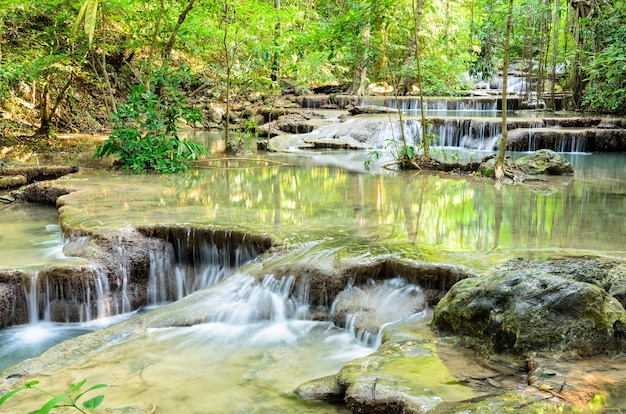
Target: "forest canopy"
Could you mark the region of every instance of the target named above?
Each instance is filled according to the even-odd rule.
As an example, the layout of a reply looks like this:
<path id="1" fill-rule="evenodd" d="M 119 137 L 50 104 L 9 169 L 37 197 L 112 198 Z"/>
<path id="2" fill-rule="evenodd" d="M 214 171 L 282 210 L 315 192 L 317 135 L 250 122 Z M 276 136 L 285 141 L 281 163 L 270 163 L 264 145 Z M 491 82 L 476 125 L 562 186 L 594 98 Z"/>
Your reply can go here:
<path id="1" fill-rule="evenodd" d="M 1 0 L 0 13 L 0 100 L 3 114 L 0 132 L 10 130 L 15 118 L 27 119 L 45 132 L 56 115 L 58 128 L 73 129 L 75 124 L 108 125 L 110 117 L 130 92 L 131 86 L 148 82 L 155 70 L 165 66 L 189 66 L 191 73 L 184 86 L 189 93 L 206 88 L 214 100 L 224 100 L 227 89 L 235 96 L 256 92 L 275 93 L 287 85 L 306 91 L 322 85 L 344 85 L 347 93 L 363 94 L 368 83 L 386 82 L 402 93 L 414 93 L 420 65 L 422 93 L 432 95 L 454 94 L 475 86 L 481 79 L 488 83 L 501 64 L 507 2 L 486 0 L 341 0 L 322 1 L 264 0 L 150 0 L 146 1 L 52 0 L 43 1 Z M 510 55 L 520 73 L 532 78 L 549 109 L 554 108 L 554 96 L 561 95 L 567 109 L 622 113 L 626 110 L 626 2 L 622 0 L 514 0 Z"/>

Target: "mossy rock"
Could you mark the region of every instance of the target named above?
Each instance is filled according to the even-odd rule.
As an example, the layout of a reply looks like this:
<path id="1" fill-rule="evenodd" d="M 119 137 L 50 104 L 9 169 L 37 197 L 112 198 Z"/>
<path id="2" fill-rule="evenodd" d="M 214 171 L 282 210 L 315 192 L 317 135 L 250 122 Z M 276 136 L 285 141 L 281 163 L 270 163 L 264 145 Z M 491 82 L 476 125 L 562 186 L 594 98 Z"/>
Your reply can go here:
<path id="1" fill-rule="evenodd" d="M 573 165 L 562 156 L 551 150 L 545 149 L 541 149 L 527 156 L 520 158 L 515 162 L 515 166 L 525 173 L 531 175 L 570 175 L 574 173 Z"/>
<path id="2" fill-rule="evenodd" d="M 545 269 L 529 267 L 516 270 L 503 270 L 487 276 L 463 280 L 456 284 L 440 302 L 435 309 L 432 325 L 440 331 L 460 335 L 470 343 L 492 355 L 505 354 L 522 357 L 531 353 L 553 357 L 570 358 L 593 356 L 619 350 L 623 347 L 626 334 L 626 312 L 618 300 L 596 285 L 560 275 L 545 273 Z"/>

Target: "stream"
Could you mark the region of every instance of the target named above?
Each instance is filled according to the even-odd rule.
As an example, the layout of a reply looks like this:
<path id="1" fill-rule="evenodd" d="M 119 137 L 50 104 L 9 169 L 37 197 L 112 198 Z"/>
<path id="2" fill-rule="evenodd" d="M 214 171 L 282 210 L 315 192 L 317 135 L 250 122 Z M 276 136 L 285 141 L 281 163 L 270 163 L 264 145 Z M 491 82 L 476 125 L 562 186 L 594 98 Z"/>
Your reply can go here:
<path id="1" fill-rule="evenodd" d="M 120 172 L 85 171 L 56 181 L 61 184 L 85 190 L 66 196 L 58 215 L 53 207 L 16 205 L 0 208 L 1 269 L 22 269 L 32 272 L 48 266 L 75 266 L 86 261 L 63 255 L 64 240 L 59 229 L 59 217 L 65 226 L 95 231 L 121 230 L 147 225 L 230 226 L 254 234 L 270 234 L 286 246 L 299 246 L 302 260 L 316 261 L 314 246 L 322 239 L 349 246 L 355 257 L 367 258 L 370 252 L 384 250 L 390 254 L 428 262 L 463 265 L 479 273 L 512 257 L 545 258 L 555 255 L 598 255 L 626 259 L 626 155 L 618 154 L 564 153 L 574 166 L 576 177 L 557 177 L 536 185 L 495 188 L 492 181 L 462 176 L 445 176 L 429 173 L 372 173 L 364 171 L 365 151 L 317 150 L 290 154 L 256 154 L 256 160 L 232 160 L 213 155 L 186 173 L 176 176 L 133 176 Z M 123 412 L 250 413 L 296 412 L 301 413 L 345 412 L 345 408 L 297 399 L 292 391 L 303 382 L 335 373 L 347 362 L 374 352 L 381 340 L 318 318 L 307 302 L 306 286 L 293 286 L 294 281 L 253 283 L 250 269 L 257 265 L 253 253 L 247 253 L 245 261 L 223 277 L 209 279 L 197 286 L 202 308 L 211 310 L 209 318 L 201 323 L 179 326 L 133 326 L 155 312 L 167 319 L 170 305 L 152 306 L 121 315 L 112 313 L 102 318 L 67 324 L 34 317 L 29 324 L 0 330 L 0 371 L 72 337 L 92 332 L 84 338 L 111 337 L 95 352 L 75 355 L 70 363 L 44 364 L 34 376 L 47 391 L 63 392 L 85 377 L 89 384 L 106 383 L 104 407 Z M 364 304 L 376 309 L 390 297 L 396 303 L 412 300 L 419 287 L 400 282 L 368 290 Z M 7 409 L 19 412 L 36 409 L 44 402 L 25 392 L 12 397 Z M 427 312 L 410 312 L 380 316 L 382 325 L 413 317 L 427 331 Z M 468 388 L 441 397 L 448 400 L 471 398 L 477 395 Z M 477 156 L 474 148 L 451 148 L 463 160 Z M 194 138 L 215 147 L 214 137 L 197 134 Z M 201 273 L 202 268 L 193 267 L 186 272 Z"/>

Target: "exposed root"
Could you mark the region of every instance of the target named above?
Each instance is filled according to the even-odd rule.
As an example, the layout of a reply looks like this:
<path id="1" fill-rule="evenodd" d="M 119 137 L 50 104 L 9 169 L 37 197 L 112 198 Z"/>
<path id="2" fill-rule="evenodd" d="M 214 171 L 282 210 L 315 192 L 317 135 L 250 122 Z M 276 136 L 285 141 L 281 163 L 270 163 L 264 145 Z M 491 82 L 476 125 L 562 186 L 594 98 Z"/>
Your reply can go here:
<path id="1" fill-rule="evenodd" d="M 422 169 L 418 163 L 413 159 L 409 159 L 411 160 L 399 160 L 391 162 L 386 163 L 380 166 L 382 168 L 390 170 L 394 170 L 390 167 L 397 165 L 398 166 L 400 170 L 406 170 L 413 169 L 421 171 Z M 411 167 L 407 167 L 407 164 L 411 165 L 409 166 Z"/>

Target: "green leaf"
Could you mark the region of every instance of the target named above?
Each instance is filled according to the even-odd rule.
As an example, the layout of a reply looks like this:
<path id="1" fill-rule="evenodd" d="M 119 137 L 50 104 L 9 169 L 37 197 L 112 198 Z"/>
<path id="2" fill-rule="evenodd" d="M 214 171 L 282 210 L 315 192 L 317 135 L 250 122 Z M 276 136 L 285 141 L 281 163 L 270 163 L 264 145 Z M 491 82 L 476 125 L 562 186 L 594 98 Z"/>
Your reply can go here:
<path id="1" fill-rule="evenodd" d="M 85 379 L 81 381 L 72 386 L 71 390 L 70 388 L 70 393 L 74 393 L 75 392 L 79 389 L 86 383 L 86 379 Z"/>
<path id="2" fill-rule="evenodd" d="M 97 18 L 97 13 L 99 2 L 99 0 L 85 0 L 79 12 L 75 23 L 72 30 L 75 33 L 81 21 L 84 21 L 84 31 L 88 38 L 88 45 L 91 49 L 91 47 L 93 40 Z"/>
<path id="3" fill-rule="evenodd" d="M 38 414 L 46 414 L 50 412 L 51 410 L 57 406 L 57 404 L 63 401 L 67 398 L 66 395 L 60 395 L 55 397 L 49 401 L 39 409 L 40 410 L 34 411 Z"/>
<path id="4" fill-rule="evenodd" d="M 99 395 L 97 396 L 92 398 L 86 401 L 82 404 L 84 408 L 90 409 L 92 410 L 96 408 L 102 403 L 104 399 L 104 395 Z M 104 384 L 99 384 L 102 385 Z"/>
<path id="5" fill-rule="evenodd" d="M 11 391 L 4 395 L 0 398 L 0 405 L 1 405 L 8 399 L 17 393 L 25 389 L 27 387 L 21 387 Z"/>

